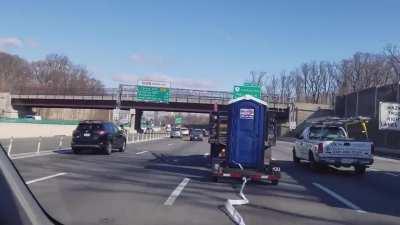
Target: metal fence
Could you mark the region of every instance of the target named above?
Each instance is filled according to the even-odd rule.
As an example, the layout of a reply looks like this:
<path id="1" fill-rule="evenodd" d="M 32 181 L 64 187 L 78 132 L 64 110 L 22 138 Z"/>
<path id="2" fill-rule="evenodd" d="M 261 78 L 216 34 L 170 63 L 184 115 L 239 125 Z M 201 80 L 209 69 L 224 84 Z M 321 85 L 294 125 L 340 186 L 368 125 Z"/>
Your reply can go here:
<path id="1" fill-rule="evenodd" d="M 341 96 L 336 96 L 335 103 L 335 114 L 342 117 L 366 116 L 372 118 L 368 125 L 368 130 L 369 138 L 378 146 L 393 148 L 400 148 L 400 131 L 384 130 L 379 130 L 378 126 L 379 108 L 379 102 L 400 102 L 400 85 L 396 84 L 370 88 L 356 92 Z"/>
<path id="2" fill-rule="evenodd" d="M 69 150 L 72 138 L 71 136 L 58 135 L 60 136 L 44 137 L 20 138 L 15 138 L 11 137 L 6 139 L 0 139 L 0 143 L 4 148 L 7 152 L 10 157 L 17 157 L 31 155 L 40 154 L 57 151 Z M 161 132 L 157 133 L 127 133 L 127 143 L 130 144 L 151 141 L 157 140 L 169 137 L 169 133 Z"/>

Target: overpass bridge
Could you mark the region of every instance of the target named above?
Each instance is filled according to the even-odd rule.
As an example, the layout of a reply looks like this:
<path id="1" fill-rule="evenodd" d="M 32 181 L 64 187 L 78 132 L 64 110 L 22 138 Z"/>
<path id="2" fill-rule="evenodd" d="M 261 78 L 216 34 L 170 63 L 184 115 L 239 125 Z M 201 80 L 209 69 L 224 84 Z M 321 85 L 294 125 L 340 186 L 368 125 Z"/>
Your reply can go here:
<path id="1" fill-rule="evenodd" d="M 178 112 L 201 113 L 207 113 L 212 112 L 216 104 L 220 109 L 224 109 L 232 98 L 232 93 L 223 91 L 211 91 L 187 89 L 170 88 L 170 98 L 168 103 L 144 101 L 137 101 L 137 87 L 134 85 L 121 88 L 110 88 L 99 91 L 75 91 L 73 95 L 63 93 L 56 90 L 44 90 L 34 89 L 26 90 L 16 93 L 11 93 L 11 104 L 15 110 L 25 110 L 33 108 L 68 108 L 91 109 L 114 109 L 118 107 L 123 110 L 136 109 L 135 124 L 140 121 L 143 111 L 157 111 Z M 289 118 L 289 111 L 290 107 L 293 103 L 292 99 L 284 99 L 277 96 L 262 95 L 262 99 L 269 104 L 270 110 L 275 113 L 276 117 L 283 120 Z"/>

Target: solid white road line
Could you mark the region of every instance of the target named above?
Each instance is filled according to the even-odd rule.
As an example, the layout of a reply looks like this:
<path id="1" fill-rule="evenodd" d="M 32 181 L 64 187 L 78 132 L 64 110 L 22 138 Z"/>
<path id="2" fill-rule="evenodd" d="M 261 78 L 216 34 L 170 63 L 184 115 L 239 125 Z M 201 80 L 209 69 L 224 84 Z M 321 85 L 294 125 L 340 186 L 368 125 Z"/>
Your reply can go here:
<path id="1" fill-rule="evenodd" d="M 169 146 L 173 145 L 175 143 L 168 143 L 170 144 L 166 144 Z"/>
<path id="2" fill-rule="evenodd" d="M 17 159 L 28 158 L 32 157 L 43 156 L 55 154 L 58 152 L 56 151 L 63 151 L 70 150 L 70 148 L 64 148 L 62 149 L 50 150 L 40 151 L 39 153 L 35 152 L 24 153 L 12 154 L 10 156 L 11 159 Z"/>
<path id="3" fill-rule="evenodd" d="M 379 160 L 391 162 L 399 163 L 400 161 L 400 160 L 399 160 L 388 158 L 376 156 L 374 156 L 374 158 Z"/>
<path id="4" fill-rule="evenodd" d="M 136 153 L 137 155 L 142 154 L 148 152 L 147 150 L 145 151 L 138 152 Z"/>
<path id="5" fill-rule="evenodd" d="M 351 202 L 333 191 L 329 189 L 318 183 L 313 183 L 313 185 L 317 187 L 332 197 L 336 199 L 341 202 L 348 207 L 351 208 L 357 212 L 362 213 L 366 213 L 366 211 L 362 210 L 362 209 Z"/>
<path id="6" fill-rule="evenodd" d="M 68 173 L 63 172 L 61 173 L 59 173 L 52 175 L 40 178 L 28 181 L 25 183 L 28 184 L 35 183 L 36 182 L 45 180 L 53 178 L 59 176 L 67 174 Z"/>
<path id="7" fill-rule="evenodd" d="M 400 176 L 400 174 L 397 174 L 389 172 L 385 172 L 385 171 L 372 168 L 369 168 L 369 170 L 378 172 L 382 172 L 387 175 L 393 176 L 397 176 L 395 177 Z"/>
<path id="8" fill-rule="evenodd" d="M 180 194 L 184 188 L 188 183 L 191 180 L 188 178 L 184 178 L 182 181 L 175 189 L 164 203 L 164 205 L 173 205 L 173 204 L 176 199 Z"/>
<path id="9" fill-rule="evenodd" d="M 385 172 L 385 174 L 393 176 L 397 176 L 395 177 L 400 176 L 400 174 L 397 174 L 389 172 Z"/>

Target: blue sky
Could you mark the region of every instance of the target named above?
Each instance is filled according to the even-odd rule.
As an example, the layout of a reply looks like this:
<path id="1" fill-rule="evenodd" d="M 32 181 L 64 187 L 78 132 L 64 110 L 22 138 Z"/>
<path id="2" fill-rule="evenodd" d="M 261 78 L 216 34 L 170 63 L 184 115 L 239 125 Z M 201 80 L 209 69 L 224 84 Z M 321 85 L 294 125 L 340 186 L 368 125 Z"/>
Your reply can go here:
<path id="1" fill-rule="evenodd" d="M 400 44 L 400 31 L 398 23 L 400 19 L 400 1 L 395 0 L 357 1 L 344 0 L 326 1 L 282 1 L 197 0 L 175 1 L 171 0 L 147 1 L 50 1 L 2 1 L 0 11 L 0 49 L 18 55 L 29 60 L 37 60 L 50 53 L 58 53 L 67 55 L 77 64 L 86 65 L 96 78 L 100 79 L 109 87 L 117 86 L 120 81 L 132 82 L 143 77 L 172 80 L 172 86 L 208 89 L 230 90 L 234 84 L 240 84 L 248 77 L 251 70 L 265 71 L 270 74 L 292 69 L 309 60 L 337 60 L 349 57 L 357 51 L 380 52 L 387 43 Z"/>

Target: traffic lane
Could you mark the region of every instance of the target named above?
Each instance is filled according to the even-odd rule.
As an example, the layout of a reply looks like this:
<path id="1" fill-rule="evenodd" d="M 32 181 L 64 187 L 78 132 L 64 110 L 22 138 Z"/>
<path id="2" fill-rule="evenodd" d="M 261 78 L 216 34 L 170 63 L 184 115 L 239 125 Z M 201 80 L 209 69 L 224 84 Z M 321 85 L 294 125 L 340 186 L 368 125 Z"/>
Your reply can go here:
<path id="1" fill-rule="evenodd" d="M 185 220 L 178 216 L 170 217 L 171 214 L 185 212 L 185 207 L 181 210 L 160 207 L 171 192 L 183 177 L 190 177 L 193 182 L 199 181 L 203 182 L 205 165 L 198 162 L 202 159 L 204 164 L 207 160 L 202 154 L 207 144 L 198 142 L 194 143 L 178 141 L 174 141 L 172 145 L 168 142 L 161 141 L 157 143 L 136 145 L 129 146 L 126 153 L 115 153 L 110 156 L 104 155 L 92 155 L 88 154 L 78 155 L 71 154 L 46 156 L 39 160 L 35 158 L 28 158 L 38 164 L 24 164 L 29 159 L 21 159 L 19 165 L 23 175 L 28 170 L 33 170 L 33 177 L 38 177 L 56 170 L 68 171 L 67 175 L 49 180 L 32 184 L 30 186 L 34 194 L 49 212 L 54 217 L 67 224 L 97 224 L 107 221 L 112 221 L 118 224 L 132 224 L 132 221 L 139 224 L 164 224 L 163 221 L 173 218 L 177 224 L 182 221 L 187 221 L 191 218 L 188 214 Z M 144 159 L 148 154 L 138 156 L 134 153 L 145 148 L 150 148 L 157 153 L 168 155 L 173 158 L 165 158 L 161 161 Z M 216 207 L 208 207 L 204 204 L 195 207 L 193 214 L 197 213 L 202 207 L 204 218 L 219 217 L 222 223 L 224 217 L 214 211 Z M 163 151 L 161 147 L 177 145 L 177 148 L 169 148 Z M 194 148 L 181 149 L 181 147 L 188 144 L 194 146 Z M 48 171 L 38 170 L 36 168 L 41 166 Z M 228 186 L 221 192 L 228 193 Z M 204 192 L 210 187 L 204 184 Z M 211 193 L 218 193 L 214 190 L 207 190 Z M 194 155 L 192 163 L 189 155 Z M 201 197 L 201 189 L 197 188 Z M 167 164 L 167 166 L 160 166 L 160 164 Z M 186 168 L 191 164 L 193 168 Z M 196 155 L 204 157 L 199 159 Z M 191 200 L 191 204 L 196 203 Z M 168 214 L 168 210 L 173 211 Z M 178 199 L 175 204 L 179 203 Z"/>
<path id="2" fill-rule="evenodd" d="M 204 142 L 189 142 L 192 146 L 182 151 L 179 148 L 166 154 L 149 164 L 146 168 L 154 170 L 159 170 L 180 176 L 191 179 L 172 206 L 167 206 L 162 208 L 153 215 L 153 224 L 221 224 L 232 225 L 231 221 L 224 212 L 223 206 L 228 198 L 236 198 L 236 191 L 232 190 L 232 183 L 215 183 L 210 181 L 208 159 L 208 157 L 203 154 L 208 152 L 209 144 Z"/>
<path id="3" fill-rule="evenodd" d="M 65 171 L 76 171 L 80 172 L 82 166 L 92 167 L 96 167 L 96 164 L 101 164 L 107 168 L 113 168 L 113 164 L 121 163 L 121 165 L 130 159 L 134 159 L 138 162 L 142 161 L 145 162 L 150 159 L 155 159 L 150 153 L 144 154 L 139 157 L 136 153 L 148 148 L 157 151 L 170 142 L 164 139 L 155 141 L 130 144 L 127 145 L 126 153 L 122 153 L 114 150 L 111 155 L 104 155 L 103 152 L 95 150 L 87 150 L 80 153 L 82 154 L 73 154 L 71 150 L 57 151 L 53 154 L 40 156 L 15 159 L 13 161 L 21 175 L 26 180 L 36 179 L 36 178 L 50 175 L 56 172 Z M 108 162 L 111 166 L 107 167 Z M 139 165 L 138 163 L 131 165 Z"/>
<path id="4" fill-rule="evenodd" d="M 278 162 L 282 166 L 282 170 L 292 177 L 300 181 L 306 185 L 310 185 L 314 183 L 322 184 L 350 201 L 364 210 L 377 215 L 375 216 L 383 221 L 393 222 L 391 217 L 398 218 L 400 215 L 398 204 L 400 201 L 400 196 L 398 191 L 400 186 L 400 179 L 393 179 L 394 177 L 374 171 L 367 171 L 366 175 L 362 176 L 355 174 L 352 169 L 339 169 L 331 168 L 317 172 L 311 170 L 307 163 L 295 164 L 291 161 L 291 149 L 286 145 L 280 145 L 274 150 L 281 156 L 287 155 L 287 160 Z"/>

